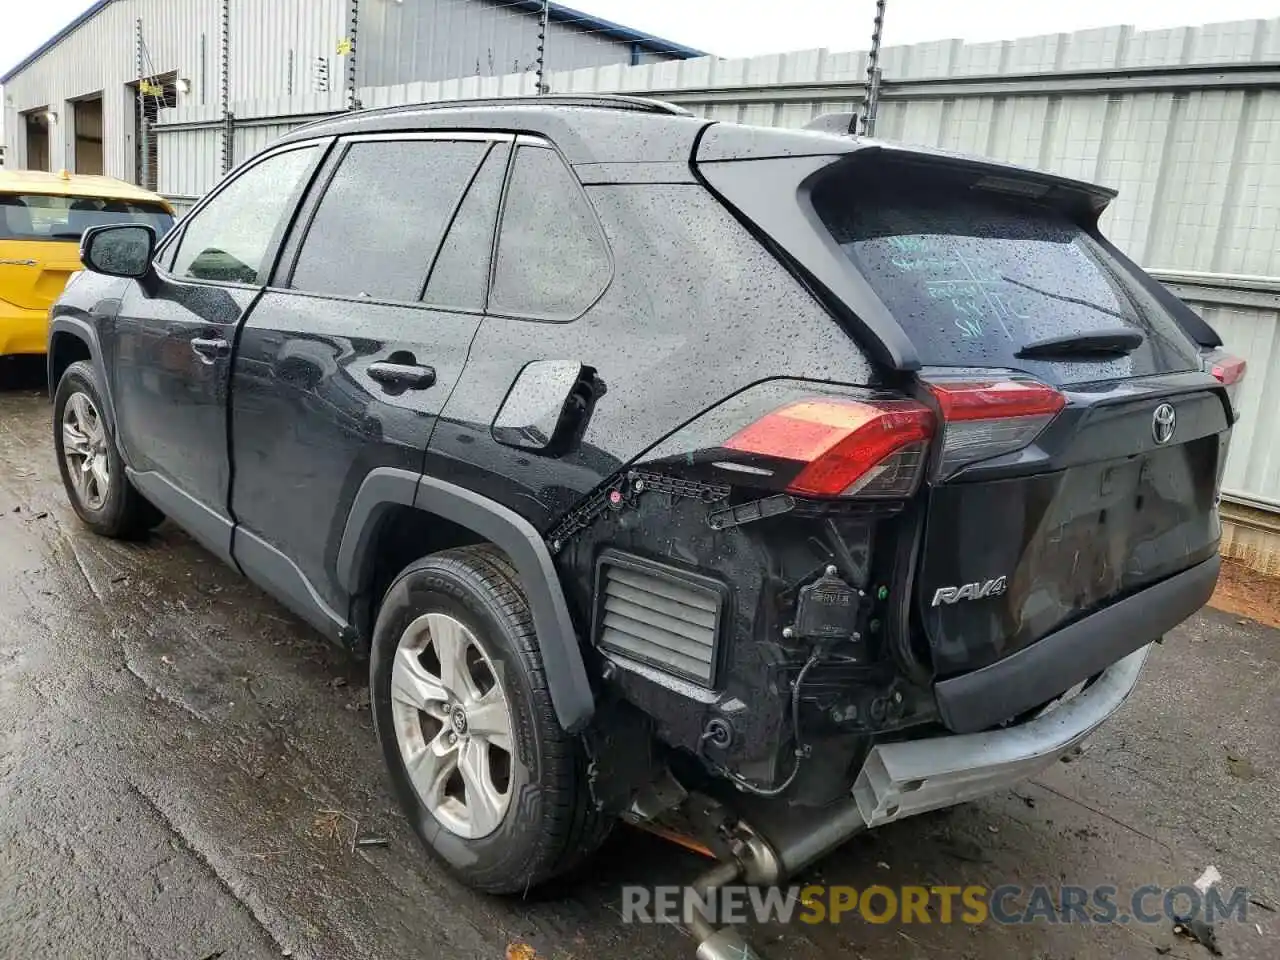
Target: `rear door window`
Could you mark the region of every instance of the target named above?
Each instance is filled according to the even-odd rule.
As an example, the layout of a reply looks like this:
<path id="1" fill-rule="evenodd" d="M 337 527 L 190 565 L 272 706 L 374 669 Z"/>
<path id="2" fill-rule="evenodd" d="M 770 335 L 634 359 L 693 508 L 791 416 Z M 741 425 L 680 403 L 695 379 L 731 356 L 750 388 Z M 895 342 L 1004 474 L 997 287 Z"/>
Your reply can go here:
<path id="1" fill-rule="evenodd" d="M 837 175 L 814 190 L 815 209 L 847 257 L 912 339 L 924 364 L 1009 367 L 1047 373 L 1048 380 L 1076 382 L 1096 376 L 1140 375 L 1196 368 L 1196 350 L 1177 322 L 1096 240 L 1064 214 L 1030 200 L 918 176 Z M 1141 332 L 1144 343 L 1124 359 L 1089 363 L 1019 359 L 1016 355 L 1025 345 L 1045 339 L 1123 329 Z"/>
<path id="2" fill-rule="evenodd" d="M 424 296 L 426 302 L 435 306 L 474 311 L 484 310 L 488 288 L 493 243 L 502 185 L 511 148 L 504 143 L 493 146 L 475 177 L 457 213 L 433 265 Z"/>
<path id="3" fill-rule="evenodd" d="M 612 276 L 608 249 L 593 209 L 576 178 L 554 150 L 546 147 L 522 145 L 517 149 L 502 217 L 489 312 L 520 317 L 566 321 L 581 315 L 601 294 Z"/>
<path id="4" fill-rule="evenodd" d="M 357 141 L 350 146 L 320 202 L 298 254 L 290 286 L 297 290 L 346 296 L 399 301 L 420 300 L 430 266 L 453 215 L 490 144 L 482 141 L 425 139 L 398 141 Z"/>
<path id="5" fill-rule="evenodd" d="M 151 226 L 159 237 L 163 237 L 174 223 L 172 215 L 160 205 L 136 201 L 95 197 L 30 194 L 0 194 L 0 240 L 79 242 L 85 230 L 93 226 L 120 223 L 139 223 Z"/>

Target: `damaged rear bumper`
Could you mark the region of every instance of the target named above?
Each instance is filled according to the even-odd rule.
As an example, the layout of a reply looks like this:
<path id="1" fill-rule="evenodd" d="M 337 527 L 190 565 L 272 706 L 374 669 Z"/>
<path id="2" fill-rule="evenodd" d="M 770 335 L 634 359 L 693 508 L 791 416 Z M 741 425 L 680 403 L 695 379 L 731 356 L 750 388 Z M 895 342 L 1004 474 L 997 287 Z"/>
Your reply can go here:
<path id="1" fill-rule="evenodd" d="M 918 813 L 958 804 L 1011 786 L 1051 764 L 1082 742 L 1120 707 L 1135 686 L 1150 648 L 1147 644 L 1107 668 L 1092 685 L 1078 695 L 1032 720 L 1002 729 L 905 742 L 878 745 L 871 750 L 854 784 L 853 795 L 863 820 L 869 828 Z"/>

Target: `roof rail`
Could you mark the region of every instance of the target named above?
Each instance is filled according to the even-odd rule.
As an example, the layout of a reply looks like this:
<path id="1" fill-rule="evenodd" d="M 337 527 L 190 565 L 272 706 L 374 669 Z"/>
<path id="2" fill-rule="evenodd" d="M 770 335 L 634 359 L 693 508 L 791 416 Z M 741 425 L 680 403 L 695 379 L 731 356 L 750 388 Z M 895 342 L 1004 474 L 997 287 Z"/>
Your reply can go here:
<path id="1" fill-rule="evenodd" d="M 565 94 L 561 95 L 520 96 L 437 101 L 391 106 L 362 112 L 395 112 L 401 110 L 495 108 L 530 105 L 579 107 L 627 110 L 639 112 L 683 116 L 691 116 L 691 112 L 678 105 L 656 99 L 625 95 L 605 94 Z"/>

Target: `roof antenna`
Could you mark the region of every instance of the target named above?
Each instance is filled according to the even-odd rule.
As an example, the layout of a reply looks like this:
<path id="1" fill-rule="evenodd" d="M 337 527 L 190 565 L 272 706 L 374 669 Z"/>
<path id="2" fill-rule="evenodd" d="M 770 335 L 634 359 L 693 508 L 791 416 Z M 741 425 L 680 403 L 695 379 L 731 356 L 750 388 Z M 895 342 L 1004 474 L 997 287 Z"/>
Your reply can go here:
<path id="1" fill-rule="evenodd" d="M 864 97 L 864 105 L 861 121 L 861 134 L 870 137 L 874 135 L 881 80 L 881 71 L 879 67 L 879 55 L 885 9 L 887 0 L 877 0 L 877 7 L 870 49 L 868 56 L 866 91 Z"/>

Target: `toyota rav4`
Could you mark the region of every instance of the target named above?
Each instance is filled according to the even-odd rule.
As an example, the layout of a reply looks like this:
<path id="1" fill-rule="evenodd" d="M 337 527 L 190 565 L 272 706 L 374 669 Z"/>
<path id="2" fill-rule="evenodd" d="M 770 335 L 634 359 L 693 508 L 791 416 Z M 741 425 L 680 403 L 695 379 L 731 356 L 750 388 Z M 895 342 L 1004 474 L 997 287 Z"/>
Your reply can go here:
<path id="1" fill-rule="evenodd" d="M 227 177 L 159 245 L 146 225 L 105 225 L 86 232 L 80 273 L 53 310 L 49 352 L 57 454 L 72 504 L 87 526 L 108 537 L 138 536 L 165 516 L 369 664 L 373 718 L 395 793 L 422 842 L 469 884 L 491 892 L 523 891 L 580 861 L 621 817 L 719 857 L 713 879 L 775 880 L 811 862 L 857 831 L 1002 788 L 1066 754 L 1115 711 L 1134 686 L 1150 645 L 1205 603 L 1218 577 L 1218 492 L 1244 363 L 1224 353 L 1214 330 L 1107 241 L 1098 226 L 1112 191 L 1040 172 L 837 134 L 714 123 L 645 99 L 545 97 L 359 111 L 299 128 Z M 706 957 L 732 936 L 708 929 Z"/>

